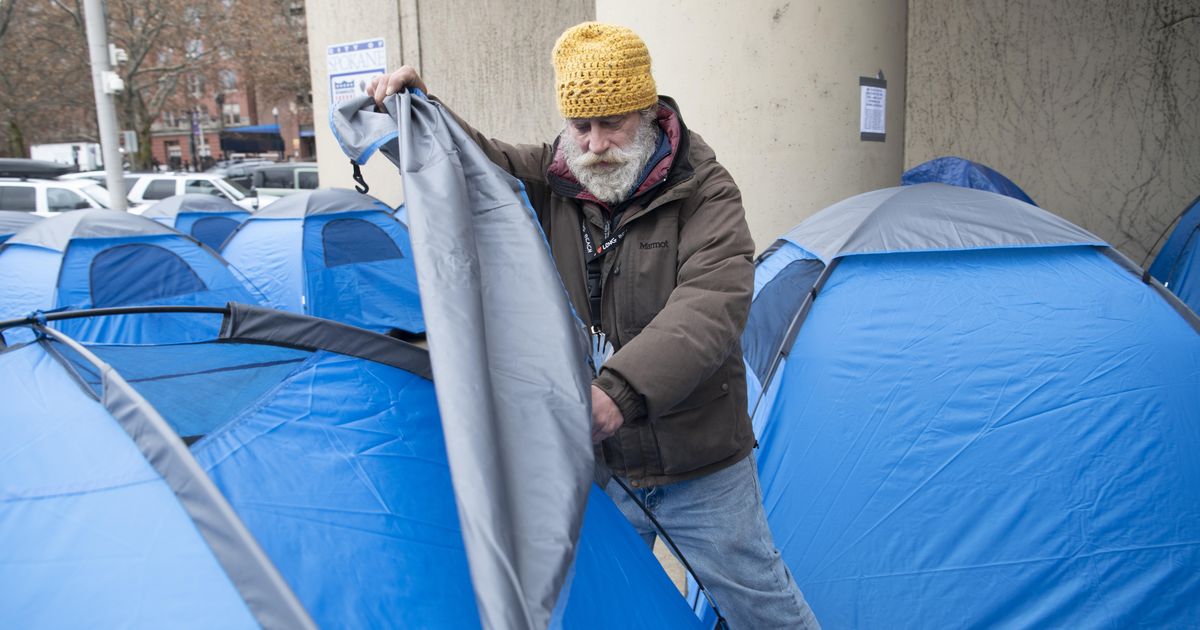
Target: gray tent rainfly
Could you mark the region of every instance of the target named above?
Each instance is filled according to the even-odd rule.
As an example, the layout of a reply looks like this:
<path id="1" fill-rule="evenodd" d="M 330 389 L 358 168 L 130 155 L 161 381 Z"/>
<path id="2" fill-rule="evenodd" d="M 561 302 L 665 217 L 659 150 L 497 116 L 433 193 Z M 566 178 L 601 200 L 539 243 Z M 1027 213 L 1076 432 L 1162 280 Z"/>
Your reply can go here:
<path id="1" fill-rule="evenodd" d="M 486 628 L 545 628 L 551 623 L 560 591 L 569 576 L 593 470 L 590 436 L 590 374 L 586 362 L 584 329 L 570 306 L 533 210 L 526 205 L 522 184 L 492 164 L 440 105 L 419 94 L 401 93 L 386 100 L 386 113 L 377 113 L 369 96 L 346 102 L 331 114 L 331 124 L 341 147 L 359 165 L 380 149 L 403 173 L 409 222 L 439 404 L 466 547 L 482 621 Z"/>
<path id="2" fill-rule="evenodd" d="M 42 220 L 42 216 L 33 214 L 28 212 L 8 211 L 0 210 L 0 243 L 2 243 L 16 233 L 29 226 Z"/>

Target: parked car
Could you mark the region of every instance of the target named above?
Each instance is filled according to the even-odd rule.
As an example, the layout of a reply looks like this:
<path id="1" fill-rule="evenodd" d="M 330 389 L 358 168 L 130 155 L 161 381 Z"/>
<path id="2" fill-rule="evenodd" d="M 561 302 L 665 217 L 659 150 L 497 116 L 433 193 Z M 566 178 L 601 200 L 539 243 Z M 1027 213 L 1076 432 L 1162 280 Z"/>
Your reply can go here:
<path id="1" fill-rule="evenodd" d="M 293 162 L 256 167 L 251 174 L 251 190 L 258 195 L 284 196 L 305 190 L 312 190 L 319 187 L 319 178 L 317 164 L 310 162 Z"/>
<path id="2" fill-rule="evenodd" d="M 55 162 L 22 158 L 0 158 L 0 177 L 53 178 L 77 170 L 74 166 L 68 166 Z"/>
<path id="3" fill-rule="evenodd" d="M 91 208 L 110 208 L 111 203 L 106 190 L 91 180 L 68 181 L 28 178 L 0 177 L 0 210 L 31 212 L 44 216 L 49 216 L 66 211 Z"/>
<path id="4" fill-rule="evenodd" d="M 252 211 L 279 198 L 275 196 L 260 196 L 256 198 L 250 195 L 248 190 L 221 177 L 206 173 L 132 173 L 126 175 L 127 195 L 131 205 L 130 211 L 139 214 L 156 201 L 179 194 L 194 193 L 217 195 L 228 199 L 239 206 Z"/>
<path id="5" fill-rule="evenodd" d="M 92 170 L 82 172 L 68 173 L 58 176 L 57 179 L 62 180 L 79 180 L 84 179 L 93 181 L 103 186 L 107 187 L 106 176 L 106 171 L 102 170 Z"/>
<path id="6" fill-rule="evenodd" d="M 220 176 L 247 189 L 251 187 L 251 174 L 258 167 L 275 164 L 273 160 L 257 159 L 220 163 L 205 172 Z"/>

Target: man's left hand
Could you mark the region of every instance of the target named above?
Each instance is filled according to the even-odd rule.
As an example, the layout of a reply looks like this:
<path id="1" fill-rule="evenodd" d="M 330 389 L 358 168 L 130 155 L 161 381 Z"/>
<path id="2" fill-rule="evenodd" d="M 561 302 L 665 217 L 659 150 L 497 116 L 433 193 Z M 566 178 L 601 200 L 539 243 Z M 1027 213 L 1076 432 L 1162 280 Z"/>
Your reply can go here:
<path id="1" fill-rule="evenodd" d="M 592 431 L 592 437 L 593 443 L 597 443 L 613 435 L 625 421 L 618 406 L 604 391 L 592 384 L 591 389 L 593 426 Z"/>

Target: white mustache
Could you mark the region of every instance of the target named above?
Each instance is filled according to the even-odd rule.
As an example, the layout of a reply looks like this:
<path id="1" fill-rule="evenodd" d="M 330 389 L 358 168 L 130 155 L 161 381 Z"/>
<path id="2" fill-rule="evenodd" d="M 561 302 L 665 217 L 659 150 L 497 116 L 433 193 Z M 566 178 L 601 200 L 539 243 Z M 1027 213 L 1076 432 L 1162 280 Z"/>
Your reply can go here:
<path id="1" fill-rule="evenodd" d="M 618 148 L 611 148 L 608 150 L 599 154 L 589 152 L 581 154 L 572 160 L 575 166 L 580 167 L 588 167 L 600 164 L 620 165 L 628 162 L 636 157 L 636 150 L 625 150 Z"/>

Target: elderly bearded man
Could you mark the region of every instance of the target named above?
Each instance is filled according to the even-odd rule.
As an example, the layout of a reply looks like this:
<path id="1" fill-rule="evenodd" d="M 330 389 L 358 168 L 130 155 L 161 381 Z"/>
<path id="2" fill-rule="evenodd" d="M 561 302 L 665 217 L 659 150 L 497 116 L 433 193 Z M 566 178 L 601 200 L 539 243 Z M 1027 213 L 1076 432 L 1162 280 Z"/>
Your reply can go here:
<path id="1" fill-rule="evenodd" d="M 567 123 L 554 144 L 514 145 L 486 138 L 459 120 L 494 163 L 523 181 L 574 307 L 591 321 L 599 371 L 592 388 L 593 434 L 598 456 L 635 491 L 676 542 L 734 629 L 817 628 L 818 624 L 775 547 L 765 519 L 755 465 L 740 341 L 752 294 L 754 250 L 737 186 L 702 139 L 686 127 L 673 99 L 657 95 L 648 52 L 642 40 L 626 27 L 586 22 L 564 31 L 552 51 L 558 106 Z M 409 86 L 429 92 L 414 69 L 404 66 L 387 77 L 378 77 L 368 86 L 380 108 L 385 97 Z M 605 489 L 649 544 L 656 536 L 648 518 L 614 482 Z"/>

